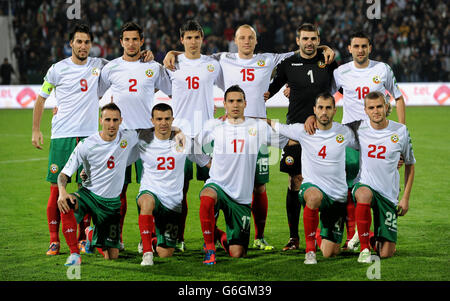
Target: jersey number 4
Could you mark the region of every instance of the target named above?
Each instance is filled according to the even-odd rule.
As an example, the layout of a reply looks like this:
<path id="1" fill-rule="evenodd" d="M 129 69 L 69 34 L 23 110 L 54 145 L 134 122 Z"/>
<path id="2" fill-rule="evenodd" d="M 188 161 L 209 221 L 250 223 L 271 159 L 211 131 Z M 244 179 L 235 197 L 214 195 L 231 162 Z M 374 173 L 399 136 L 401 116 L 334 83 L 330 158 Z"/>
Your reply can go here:
<path id="1" fill-rule="evenodd" d="M 325 159 L 327 154 L 326 153 L 326 146 L 323 146 L 320 150 L 318 154 L 318 156 L 320 156 L 324 159 Z"/>
<path id="2" fill-rule="evenodd" d="M 173 170 L 175 167 L 175 161 L 174 157 L 167 157 L 169 158 L 162 157 L 158 157 L 157 160 L 159 163 L 157 166 L 157 170 Z"/>

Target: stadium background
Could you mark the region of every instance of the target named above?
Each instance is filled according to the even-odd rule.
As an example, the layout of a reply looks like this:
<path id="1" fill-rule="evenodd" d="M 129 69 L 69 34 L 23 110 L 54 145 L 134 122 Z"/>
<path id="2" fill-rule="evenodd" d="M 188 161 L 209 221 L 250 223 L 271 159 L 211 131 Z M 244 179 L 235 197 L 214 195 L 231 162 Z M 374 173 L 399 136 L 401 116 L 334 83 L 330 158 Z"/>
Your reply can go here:
<path id="1" fill-rule="evenodd" d="M 196 17 L 205 30 L 204 53 L 236 50 L 232 40 L 235 28 L 244 22 L 254 26 L 258 34 L 257 51 L 281 52 L 295 50 L 295 30 L 302 22 L 313 22 L 320 27 L 322 44 L 327 44 L 337 51 L 336 59 L 340 64 L 350 59 L 346 47 L 349 35 L 356 27 L 361 28 L 370 34 L 374 48 L 370 58 L 387 62 L 393 69 L 399 83 L 423 83 L 424 89 L 439 82 L 438 87 L 444 87 L 439 104 L 448 104 L 450 64 L 449 26 L 448 21 L 449 8 L 446 1 L 379 1 L 381 8 L 381 19 L 368 19 L 366 14 L 369 6 L 365 1 L 312 1 L 308 0 L 288 1 L 165 1 L 81 0 L 81 19 L 90 24 L 95 37 L 91 55 L 112 59 L 120 56 L 122 52 L 118 38 L 121 24 L 132 19 L 144 27 L 145 48 L 154 51 L 156 61 L 161 62 L 167 50 L 180 49 L 178 27 L 187 18 Z M 66 257 L 50 259 L 42 255 L 48 243 L 45 206 L 49 191 L 44 180 L 50 132 L 51 110 L 46 110 L 42 122 L 42 130 L 46 139 L 43 152 L 33 149 L 30 142 L 32 110 L 0 110 L 0 136 L 3 140 L 0 150 L 0 211 L 3 218 L 0 241 L 0 280 L 67 280 L 63 264 Z M 411 203 L 411 212 L 399 222 L 400 227 L 398 256 L 382 262 L 382 280 L 449 280 L 449 188 L 449 131 L 436 131 L 448 125 L 449 107 L 408 107 L 407 112 L 407 124 L 412 134 L 418 165 Z M 303 254 L 284 254 L 279 251 L 265 255 L 253 251 L 245 261 L 236 261 L 221 254 L 222 267 L 219 263 L 214 272 L 205 271 L 200 265 L 202 255 L 196 245 L 201 246 L 201 233 L 197 224 L 198 206 L 195 201 L 201 183 L 192 188 L 188 222 L 193 223 L 193 232 L 187 232 L 188 252 L 166 261 L 159 261 L 152 273 L 137 269 L 140 258 L 136 251 L 127 251 L 117 263 L 104 263 L 97 257 L 83 259 L 82 280 L 267 280 L 367 280 L 365 267 L 358 265 L 354 256 L 347 254 L 327 261 L 320 258 L 317 269 L 305 269 L 302 264 Z M 0 0 L 0 60 L 7 56 L 15 69 L 12 79 L 12 86 L 0 86 L 0 101 L 8 96 L 9 90 L 18 85 L 40 85 L 44 75 L 50 65 L 70 55 L 68 32 L 73 20 L 67 20 L 67 10 L 71 4 L 64 1 Z M 270 201 L 267 234 L 280 249 L 288 238 L 283 199 L 288 178 L 278 172 L 276 165 L 271 167 L 271 183 L 268 189 Z M 130 201 L 125 228 L 128 246 L 134 250 L 138 242 L 136 210 Z M 270 109 L 269 116 L 284 120 L 285 109 Z M 129 199 L 136 191 L 138 185 L 132 185 Z M 111 271 L 120 271 L 112 279 Z M 339 110 L 337 120 L 342 116 Z"/>

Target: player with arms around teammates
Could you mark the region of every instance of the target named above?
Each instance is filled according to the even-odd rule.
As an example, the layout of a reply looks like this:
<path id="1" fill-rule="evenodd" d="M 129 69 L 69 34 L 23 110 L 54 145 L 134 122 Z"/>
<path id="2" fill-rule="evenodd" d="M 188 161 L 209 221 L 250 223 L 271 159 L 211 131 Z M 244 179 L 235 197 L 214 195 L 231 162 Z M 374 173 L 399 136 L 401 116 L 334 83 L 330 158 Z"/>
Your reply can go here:
<path id="1" fill-rule="evenodd" d="M 397 235 L 397 216 L 404 216 L 409 211 L 409 200 L 414 178 L 415 162 L 410 135 L 405 125 L 386 118 L 389 113 L 390 104 L 386 102 L 384 94 L 378 91 L 367 93 L 364 99 L 364 109 L 370 120 L 355 122 L 354 126 L 360 146 L 361 162 L 359 180 L 355 185 L 352 192 L 356 205 L 355 215 L 360 245 L 360 254 L 357 262 L 371 263 L 371 257 L 369 236 L 370 228 L 372 222 L 371 209 L 372 207 L 376 246 L 376 250 L 381 258 L 393 256 L 396 249 Z M 403 156 L 405 165 L 405 185 L 403 195 L 400 201 L 398 200 L 400 188 L 400 177 L 397 167 L 400 156 Z"/>
<path id="2" fill-rule="evenodd" d="M 155 250 L 160 257 L 171 257 L 175 249 L 182 212 L 182 207 L 185 161 L 189 158 L 193 161 L 198 162 L 199 166 L 203 167 L 209 163 L 210 157 L 204 154 L 196 155 L 191 153 L 191 139 L 187 138 L 183 144 L 174 139 L 175 132 L 172 126 L 173 118 L 172 109 L 168 104 L 160 103 L 152 108 L 152 117 L 153 129 L 141 131 L 139 136 L 138 151 L 144 167 L 139 193 L 137 197 L 137 202 L 139 214 L 139 228 L 142 241 L 143 255 L 141 265 L 153 265 L 153 254 Z"/>
<path id="3" fill-rule="evenodd" d="M 89 212 L 92 217 L 95 230 L 91 231 L 91 227 L 86 228 L 88 243 L 86 248 L 90 249 L 90 245 L 100 248 L 106 259 L 114 259 L 118 258 L 120 243 L 120 210 L 121 204 L 119 196 L 124 179 L 126 166 L 130 164 L 129 160 L 133 147 L 138 143 L 138 136 L 136 131 L 118 130 L 122 120 L 120 109 L 113 103 L 109 103 L 101 109 L 100 122 L 102 126 L 102 131 L 92 135 L 80 142 L 75 148 L 66 164 L 58 177 L 59 196 L 58 205 L 61 215 L 63 233 L 71 253 L 66 262 L 66 266 L 82 264 L 76 236 L 77 223 Z M 76 192 L 72 194 L 67 194 L 66 185 L 71 175 L 76 172 L 80 165 L 83 165 L 88 180 L 82 182 L 82 187 Z"/>
<path id="4" fill-rule="evenodd" d="M 281 54 L 269 53 L 261 53 L 255 54 L 255 48 L 257 44 L 257 36 L 255 30 L 249 25 L 242 25 L 236 31 L 235 38 L 235 42 L 238 48 L 238 53 L 219 53 L 211 56 L 218 60 L 222 69 L 225 89 L 233 85 L 239 85 L 245 92 L 247 99 L 247 106 L 244 113 L 246 117 L 266 118 L 266 110 L 264 96 L 264 92 L 268 89 L 273 69 L 283 60 L 288 57 L 292 56 L 295 52 L 290 52 Z M 268 201 L 265 183 L 269 182 L 269 156 L 267 146 L 263 146 L 258 156 L 256 175 L 254 187 L 252 210 L 255 226 L 255 239 L 253 245 L 254 248 L 266 250 L 272 250 L 274 247 L 267 243 L 264 237 L 264 231 L 266 222 L 268 207 Z M 163 62 L 168 69 L 174 68 L 175 56 L 180 53 L 170 51 Z M 325 57 L 332 57 L 335 55 L 330 48 L 326 46 L 320 46 L 325 48 Z"/>
<path id="5" fill-rule="evenodd" d="M 200 221 L 205 243 L 204 247 L 205 257 L 203 263 L 209 265 L 216 263 L 215 232 L 219 231 L 221 244 L 231 257 L 241 257 L 245 256 L 248 246 L 250 234 L 250 219 L 253 187 L 257 157 L 261 145 L 284 146 L 287 142 L 288 138 L 280 137 L 262 120 L 243 117 L 246 104 L 244 91 L 238 86 L 232 86 L 225 91 L 224 102 L 227 119 L 223 121 L 214 118 L 196 138 L 196 143 L 202 145 L 213 142 L 213 149 L 210 176 L 200 194 Z M 216 228 L 215 215 L 221 209 L 224 214 L 227 227 L 226 234 Z"/>
<path id="6" fill-rule="evenodd" d="M 102 71 L 100 79 L 99 95 L 103 96 L 107 89 L 110 88 L 113 100 L 121 110 L 123 119 L 121 128 L 134 130 L 150 128 L 152 125 L 150 119 L 154 98 L 155 88 L 159 89 L 170 96 L 171 92 L 171 84 L 165 71 L 159 63 L 153 61 L 144 63 L 139 62 L 142 55 L 141 47 L 144 43 L 143 30 L 137 23 L 129 22 L 123 25 L 121 29 L 120 42 L 123 48 L 123 55 L 113 60 L 106 65 Z M 125 180 L 121 196 L 121 221 L 120 225 L 121 237 L 121 249 L 123 249 L 122 231 L 125 216 L 127 209 L 127 202 L 126 193 L 128 185 L 131 181 L 131 165 L 127 169 Z M 142 161 L 136 161 L 135 167 L 137 182 L 140 182 L 142 170 Z"/>
<path id="7" fill-rule="evenodd" d="M 303 218 L 306 246 L 305 264 L 316 264 L 316 244 L 322 251 L 324 257 L 336 256 L 340 251 L 340 245 L 343 235 L 346 213 L 347 191 L 345 168 L 345 157 L 346 147 L 358 148 L 358 145 L 353 132 L 350 128 L 333 121 L 336 110 L 334 97 L 328 92 L 317 95 L 314 111 L 317 121 L 318 128 L 314 135 L 310 135 L 305 131 L 304 124 L 300 123 L 288 124 L 287 125 L 268 120 L 269 124 L 280 134 L 293 140 L 299 141 L 302 147 L 302 167 L 304 179 L 300 188 L 299 199 L 304 208 Z M 319 210 L 320 216 L 321 231 L 316 231 L 319 224 Z"/>
<path id="8" fill-rule="evenodd" d="M 179 55 L 174 71 L 168 70 L 169 77 L 172 83 L 172 98 L 174 113 L 174 125 L 182 129 L 184 134 L 190 139 L 193 139 L 202 129 L 205 122 L 210 119 L 214 118 L 214 83 L 223 89 L 223 84 L 222 73 L 220 65 L 216 60 L 208 56 L 201 54 L 201 49 L 204 35 L 203 30 L 199 23 L 194 20 L 189 20 L 180 27 L 180 41 L 184 48 L 184 52 Z M 185 251 L 184 233 L 187 214 L 188 210 L 187 195 L 189 187 L 189 183 L 193 178 L 193 163 L 187 158 L 185 169 L 182 210 L 182 217 L 178 233 L 177 249 L 181 251 Z M 197 165 L 197 180 L 206 181 L 209 176 L 209 172 L 208 168 Z"/>
<path id="9" fill-rule="evenodd" d="M 320 42 L 320 36 L 317 28 L 312 24 L 306 23 L 298 26 L 296 40 L 299 50 L 296 54 L 286 59 L 277 67 L 277 71 L 275 77 L 268 90 L 270 95 L 274 95 L 287 83 L 290 89 L 289 104 L 286 120 L 287 124 L 300 123 L 307 124 L 309 118 L 314 116 L 313 108 L 318 95 L 325 91 L 331 91 L 332 87 L 333 71 L 338 65 L 334 62 L 329 65 L 325 64 L 325 56 L 316 50 Z M 290 237 L 288 242 L 283 249 L 283 251 L 299 249 L 299 238 L 298 229 L 301 207 L 298 201 L 298 195 L 303 178 L 302 175 L 302 146 L 297 141 L 291 140 L 283 150 L 282 157 L 280 161 L 280 171 L 284 172 L 289 174 L 289 184 L 286 197 L 286 209 L 290 233 Z"/>

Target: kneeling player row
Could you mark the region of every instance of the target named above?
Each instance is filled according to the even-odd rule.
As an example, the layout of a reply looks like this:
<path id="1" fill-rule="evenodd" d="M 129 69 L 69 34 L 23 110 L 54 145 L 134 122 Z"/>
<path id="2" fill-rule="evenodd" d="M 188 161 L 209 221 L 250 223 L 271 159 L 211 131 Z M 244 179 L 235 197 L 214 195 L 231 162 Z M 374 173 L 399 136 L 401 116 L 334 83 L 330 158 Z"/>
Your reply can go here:
<path id="1" fill-rule="evenodd" d="M 244 91 L 236 85 L 225 91 L 224 104 L 227 114 L 226 121 L 215 120 L 191 141 L 184 138 L 182 134 L 176 136 L 171 125 L 173 120 L 171 107 L 164 104 L 156 105 L 152 111 L 153 129 L 137 131 L 118 131 L 121 120 L 120 111 L 113 103 L 103 107 L 101 119 L 103 131 L 86 139 L 77 146 L 58 179 L 60 194 L 58 205 L 62 214 L 63 232 L 71 251 L 67 265 L 80 264 L 81 260 L 78 249 L 76 233 L 76 219 L 81 219 L 86 212 L 91 211 L 95 226 L 90 244 L 103 249 L 106 258 L 118 258 L 120 203 L 118 199 L 124 178 L 125 168 L 140 156 L 145 167 L 137 202 L 139 209 L 139 225 L 143 250 L 143 265 L 153 265 L 153 250 L 161 257 L 171 256 L 174 250 L 180 216 L 184 174 L 184 164 L 187 157 L 203 166 L 210 164 L 210 176 L 200 194 L 200 219 L 204 240 L 205 264 L 216 264 L 215 242 L 219 241 L 232 257 L 244 257 L 249 243 L 251 202 L 258 149 L 265 144 L 283 148 L 289 139 L 299 141 L 303 147 L 302 158 L 304 182 L 299 197 L 305 206 L 304 219 L 306 246 L 306 263 L 316 263 L 315 255 L 316 235 L 321 210 L 320 246 L 325 257 L 334 256 L 339 252 L 345 211 L 347 188 L 345 172 L 345 148 L 350 147 L 360 149 L 361 159 L 360 184 L 355 187 L 354 194 L 357 202 L 356 219 L 362 251 L 359 260 L 366 263 L 369 253 L 370 205 L 374 208 L 376 238 L 381 241 L 380 250 L 382 256 L 392 256 L 396 240 L 396 205 L 406 214 L 414 173 L 414 158 L 408 132 L 405 126 L 386 119 L 387 106 L 383 94 L 369 93 L 365 100 L 365 108 L 370 120 L 354 123 L 346 126 L 332 121 L 336 110 L 333 96 L 324 93 L 317 97 L 314 112 L 319 125 L 315 135 L 307 135 L 302 124 L 284 125 L 267 120 L 268 125 L 262 120 L 243 117 L 246 104 Z M 79 191 L 71 195 L 65 189 L 68 176 L 72 175 L 82 163 L 88 177 Z M 401 153 L 405 159 L 405 190 L 402 200 L 398 203 L 399 186 L 397 164 Z M 193 152 L 194 148 L 214 141 L 211 163 L 208 156 Z M 226 233 L 216 227 L 215 215 L 219 209 L 223 211 L 227 227 Z"/>

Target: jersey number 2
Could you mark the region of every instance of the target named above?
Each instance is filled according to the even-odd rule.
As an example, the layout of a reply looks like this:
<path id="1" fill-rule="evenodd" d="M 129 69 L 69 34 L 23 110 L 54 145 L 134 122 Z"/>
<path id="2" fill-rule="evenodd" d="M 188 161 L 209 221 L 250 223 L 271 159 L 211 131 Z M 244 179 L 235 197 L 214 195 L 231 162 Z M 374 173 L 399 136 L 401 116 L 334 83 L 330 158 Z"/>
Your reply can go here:
<path id="1" fill-rule="evenodd" d="M 130 87 L 129 88 L 129 92 L 137 92 L 137 89 L 135 88 L 137 84 L 137 80 L 135 79 L 129 79 L 129 83 L 131 83 Z"/>

